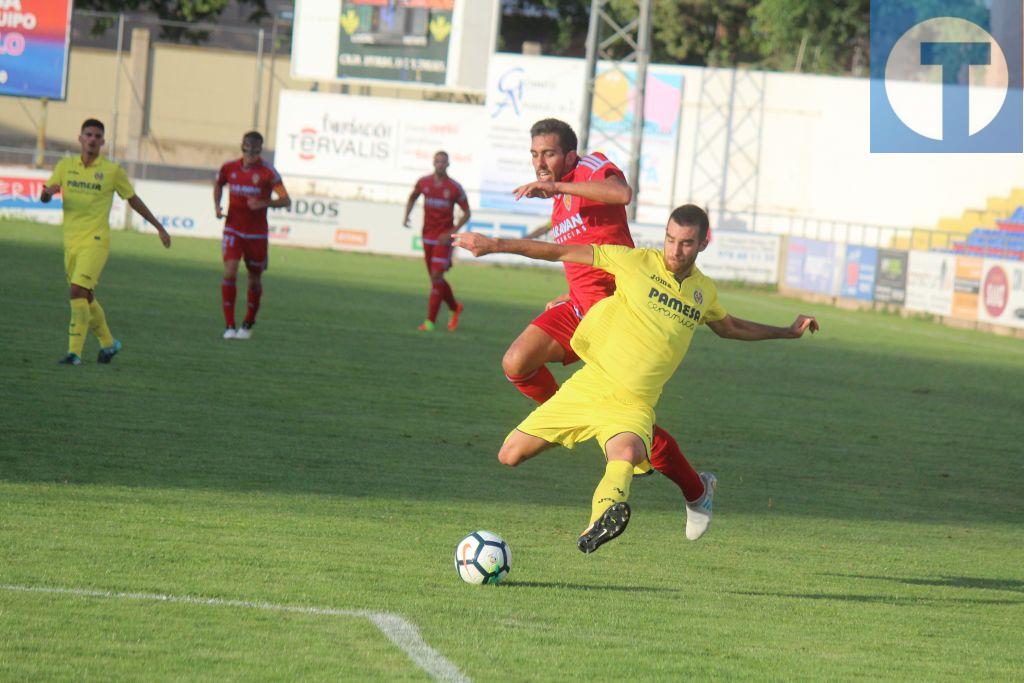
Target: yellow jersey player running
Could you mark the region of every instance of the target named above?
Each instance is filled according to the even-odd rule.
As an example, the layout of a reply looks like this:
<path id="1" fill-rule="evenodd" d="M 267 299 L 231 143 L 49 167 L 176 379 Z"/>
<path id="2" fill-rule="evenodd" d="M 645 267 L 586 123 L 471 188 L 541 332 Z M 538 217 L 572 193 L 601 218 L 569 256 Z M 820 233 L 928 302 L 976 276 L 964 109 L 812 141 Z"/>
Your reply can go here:
<path id="1" fill-rule="evenodd" d="M 41 202 L 46 203 L 60 191 L 63 202 L 63 233 L 65 270 L 70 289 L 70 304 L 71 312 L 68 353 L 59 363 L 69 365 L 80 365 L 86 335 L 89 330 L 99 339 L 101 348 L 97 359 L 98 363 L 109 363 L 123 345 L 111 335 L 103 310 L 94 294 L 109 254 L 110 240 L 109 216 L 115 192 L 156 229 L 163 246 L 170 247 L 171 237 L 134 191 L 123 168 L 117 163 L 100 156 L 105 131 L 103 123 L 95 119 L 87 119 L 82 125 L 79 137 L 81 156 L 63 158 L 56 166 L 41 194 Z"/>
<path id="2" fill-rule="evenodd" d="M 627 501 L 634 468 L 649 458 L 656 405 L 664 387 L 685 356 L 697 327 L 705 323 L 720 337 L 749 341 L 801 337 L 806 330 L 818 331 L 818 321 L 802 314 L 788 327 L 774 327 L 730 316 L 719 302 L 715 283 L 696 268 L 697 255 L 708 246 L 708 217 L 698 206 L 686 205 L 675 209 L 668 220 L 663 250 L 633 248 L 617 245 L 558 245 L 538 241 L 495 239 L 472 233 L 455 234 L 456 244 L 477 256 L 495 252 L 517 254 L 536 259 L 582 264 L 610 272 L 616 279 L 615 293 L 595 304 L 584 317 L 571 339 L 571 346 L 585 363 L 550 399 L 534 410 L 506 439 L 497 456 L 502 463 L 513 467 L 557 444 L 572 448 L 576 443 L 595 437 L 607 457 L 606 471 L 593 496 L 590 523 L 576 543 L 582 552 L 589 553 L 624 532 L 631 514 Z M 710 526 L 714 484 L 696 504 L 687 506 L 687 537 L 699 537 Z"/>

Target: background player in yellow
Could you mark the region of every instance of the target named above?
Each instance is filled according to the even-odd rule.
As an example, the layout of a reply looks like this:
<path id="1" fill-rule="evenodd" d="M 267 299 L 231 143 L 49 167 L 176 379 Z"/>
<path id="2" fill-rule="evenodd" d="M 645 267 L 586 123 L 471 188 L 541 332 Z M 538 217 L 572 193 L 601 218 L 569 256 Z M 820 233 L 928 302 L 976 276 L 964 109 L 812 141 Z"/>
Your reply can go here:
<path id="1" fill-rule="evenodd" d="M 472 233 L 456 234 L 455 244 L 478 256 L 490 253 L 513 253 L 540 260 L 580 263 L 611 272 L 616 278 L 616 292 L 591 307 L 571 339 L 571 346 L 585 363 L 548 401 L 537 408 L 508 436 L 497 456 L 503 464 L 514 466 L 557 444 L 570 448 L 581 441 L 596 437 L 607 458 L 606 471 L 593 496 L 590 523 L 577 542 L 580 551 L 590 553 L 625 530 L 631 513 L 627 501 L 634 468 L 647 461 L 655 416 L 654 409 L 664 386 L 682 362 L 698 325 L 706 324 L 720 337 L 750 341 L 801 337 L 806 330 L 818 331 L 817 320 L 801 314 L 789 327 L 775 327 L 730 316 L 719 303 L 715 283 L 696 268 L 697 255 L 707 247 L 709 223 L 706 213 L 695 205 L 685 205 L 674 210 L 667 223 L 663 250 L 637 249 L 616 245 L 558 245 L 538 241 L 495 239 Z M 695 541 L 709 528 L 716 479 L 707 474 L 705 497 L 687 506 L 687 537 Z"/>
<path id="2" fill-rule="evenodd" d="M 64 255 L 66 275 L 70 286 L 70 304 L 71 312 L 68 353 L 59 363 L 70 365 L 80 365 L 86 335 L 89 330 L 99 339 L 101 348 L 96 361 L 107 364 L 121 348 L 121 342 L 114 339 L 107 325 L 104 312 L 94 294 L 109 254 L 110 240 L 109 214 L 115 192 L 156 229 L 163 245 L 170 248 L 171 238 L 164 228 L 134 191 L 123 168 L 117 163 L 100 156 L 105 131 L 103 123 L 95 119 L 87 119 L 82 125 L 79 138 L 82 153 L 76 157 L 67 157 L 58 162 L 41 195 L 41 201 L 46 204 L 58 192 L 62 194 Z"/>

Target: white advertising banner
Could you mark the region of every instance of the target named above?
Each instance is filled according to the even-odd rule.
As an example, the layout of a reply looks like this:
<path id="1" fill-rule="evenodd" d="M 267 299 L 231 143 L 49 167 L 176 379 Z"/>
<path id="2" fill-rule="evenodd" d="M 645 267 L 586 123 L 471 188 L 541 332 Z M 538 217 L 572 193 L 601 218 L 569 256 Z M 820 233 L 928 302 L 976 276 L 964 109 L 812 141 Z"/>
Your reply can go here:
<path id="1" fill-rule="evenodd" d="M 497 53 L 492 56 L 489 73 L 485 108 L 487 113 L 486 125 L 487 163 L 481 167 L 481 206 L 485 208 L 543 215 L 550 214 L 550 201 L 537 199 L 513 202 L 512 189 L 536 179 L 530 152 L 530 128 L 536 121 L 546 118 L 557 118 L 577 129 L 582 115 L 584 73 L 585 61 L 578 59 L 518 55 L 507 53 Z"/>
<path id="2" fill-rule="evenodd" d="M 473 212 L 471 219 L 463 230 L 482 234 L 490 237 L 512 239 L 521 239 L 545 222 L 544 217 L 489 211 Z M 561 267 L 561 264 L 535 260 L 512 254 L 489 254 L 474 260 L 485 263 L 524 266 L 546 266 Z M 472 255 L 456 247 L 455 252 L 456 258 L 473 259 Z"/>
<path id="3" fill-rule="evenodd" d="M 909 258 L 905 307 L 909 310 L 923 312 L 941 316 L 951 316 L 953 304 L 954 281 L 956 269 L 955 256 L 950 254 L 919 251 L 910 251 Z"/>
<path id="4" fill-rule="evenodd" d="M 978 321 L 1015 327 L 1024 328 L 1024 263 L 1006 260 L 984 259 L 978 309 Z"/>
<path id="5" fill-rule="evenodd" d="M 697 265 L 702 272 L 716 280 L 727 280 L 761 284 L 774 284 L 778 282 L 779 271 L 778 266 L 782 239 L 776 235 L 718 230 L 713 230 L 708 248 L 698 256 Z M 630 228 L 636 247 L 660 249 L 664 247 L 665 229 L 664 225 L 635 224 Z"/>
<path id="6" fill-rule="evenodd" d="M 365 184 L 364 196 L 376 200 L 404 202 L 417 179 L 432 172 L 432 156 L 441 149 L 449 153 L 451 176 L 462 183 L 474 205 L 479 204 L 472 195 L 478 189 L 479 167 L 482 150 L 484 108 L 480 106 L 291 91 L 283 91 L 280 98 L 275 166 L 281 174 Z"/>
<path id="7" fill-rule="evenodd" d="M 293 196 L 291 207 L 271 209 L 268 214 L 269 240 L 271 244 L 279 244 L 318 248 L 330 248 L 334 246 L 336 232 L 341 226 L 342 202 L 338 199 L 308 196 Z"/>
<path id="8" fill-rule="evenodd" d="M 213 176 L 211 172 L 211 182 L 207 184 L 149 180 L 140 180 L 135 183 L 136 192 L 169 233 L 174 235 L 209 238 L 221 238 L 223 230 L 223 221 L 216 218 L 213 202 Z M 131 219 L 133 227 L 145 231 L 153 231 L 140 216 L 133 214 Z M 222 206 L 227 207 L 227 190 L 225 189 Z"/>

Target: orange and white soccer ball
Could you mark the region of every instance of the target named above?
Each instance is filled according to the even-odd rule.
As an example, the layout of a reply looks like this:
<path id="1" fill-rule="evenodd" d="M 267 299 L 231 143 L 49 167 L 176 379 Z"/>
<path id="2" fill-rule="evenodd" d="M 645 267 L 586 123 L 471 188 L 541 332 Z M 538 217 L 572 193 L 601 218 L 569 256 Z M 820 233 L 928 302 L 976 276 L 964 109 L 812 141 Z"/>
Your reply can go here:
<path id="1" fill-rule="evenodd" d="M 478 530 L 467 535 L 456 546 L 454 556 L 455 567 L 461 579 L 469 584 L 497 584 L 508 575 L 511 565 L 511 552 L 507 543 L 499 536 L 493 532 Z"/>

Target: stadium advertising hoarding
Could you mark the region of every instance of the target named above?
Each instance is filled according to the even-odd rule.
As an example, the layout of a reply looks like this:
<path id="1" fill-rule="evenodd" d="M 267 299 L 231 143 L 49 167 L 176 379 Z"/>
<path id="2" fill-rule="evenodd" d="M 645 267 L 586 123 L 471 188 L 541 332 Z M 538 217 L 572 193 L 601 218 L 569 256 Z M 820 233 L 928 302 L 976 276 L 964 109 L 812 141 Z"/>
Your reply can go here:
<path id="1" fill-rule="evenodd" d="M 840 296 L 865 301 L 873 301 L 874 291 L 878 254 L 875 248 L 851 245 L 847 244 L 843 279 L 840 289 Z"/>
<path id="2" fill-rule="evenodd" d="M 987 259 L 983 262 L 978 311 L 978 321 L 1020 328 L 1024 328 L 1024 264 L 1014 261 Z"/>
<path id="3" fill-rule="evenodd" d="M 2 0 L 0 4 L 0 87 L 0 95 L 64 100 L 66 93 L 72 0 Z"/>
<path id="4" fill-rule="evenodd" d="M 983 264 L 982 258 L 958 256 L 956 259 L 952 311 L 953 317 L 968 320 L 975 321 L 978 317 L 979 297 Z"/>
<path id="5" fill-rule="evenodd" d="M 581 117 L 585 62 L 579 59 L 525 56 L 498 52 L 492 57 L 485 105 L 486 115 L 481 124 L 486 127 L 487 164 L 482 167 L 480 176 L 481 206 L 485 208 L 541 215 L 550 215 L 550 201 L 535 199 L 513 202 L 510 190 L 536 178 L 529 151 L 531 125 L 542 118 L 556 118 L 566 121 L 576 128 Z"/>
<path id="6" fill-rule="evenodd" d="M 955 265 L 956 257 L 950 254 L 919 251 L 911 251 L 909 255 L 905 306 L 908 310 L 928 313 L 941 316 L 948 316 L 952 314 Z"/>
<path id="7" fill-rule="evenodd" d="M 549 210 L 545 202 L 536 201 L 513 203 L 507 191 L 535 177 L 527 147 L 530 127 L 538 120 L 551 117 L 561 119 L 578 129 L 583 110 L 585 64 L 584 60 L 499 53 L 492 56 L 486 98 L 489 163 L 483 167 L 481 177 L 482 207 L 542 214 Z M 651 65 L 648 69 L 638 205 L 638 218 L 658 223 L 674 201 L 675 166 L 678 149 L 683 80 L 682 68 L 664 65 Z M 633 119 L 630 101 L 635 91 L 635 67 L 628 65 L 621 71 L 612 69 L 610 62 L 598 62 L 589 151 L 600 151 L 627 172 L 625 154 L 631 147 Z"/>
<path id="8" fill-rule="evenodd" d="M 878 263 L 876 272 L 874 294 L 875 302 L 903 305 L 906 298 L 908 259 L 908 252 L 899 250 L 879 249 L 877 255 Z"/>
<path id="9" fill-rule="evenodd" d="M 48 223 L 60 223 L 62 219 L 62 203 L 60 195 L 55 196 L 50 202 L 45 204 L 40 201 L 41 192 L 51 172 L 15 167 L 0 167 L 0 216 L 35 220 Z"/>
<path id="10" fill-rule="evenodd" d="M 836 252 L 838 245 L 832 243 L 802 238 L 790 238 L 788 242 L 785 277 L 784 284 L 789 287 L 819 294 L 832 295 L 837 294 L 836 281 Z"/>
<path id="11" fill-rule="evenodd" d="M 275 166 L 282 174 L 336 181 L 379 185 L 373 198 L 404 202 L 417 179 L 431 172 L 434 152 L 442 149 L 449 152 L 452 176 L 471 192 L 479 176 L 479 160 L 481 152 L 480 123 L 482 108 L 445 103 L 285 91 L 280 95 Z M 477 198 L 470 196 L 471 204 L 478 205 Z"/>
<path id="12" fill-rule="evenodd" d="M 498 0 L 297 0 L 293 32 L 292 75 L 296 79 L 373 82 L 396 86 L 457 89 L 480 91 L 485 87 L 487 63 L 495 47 L 500 10 Z"/>
<path id="13" fill-rule="evenodd" d="M 151 180 L 140 180 L 135 183 L 135 189 L 167 231 L 173 235 L 213 238 L 221 238 L 223 229 L 223 221 L 216 219 L 212 198 L 212 178 L 215 173 L 211 172 L 211 182 L 207 184 L 188 183 Z M 133 213 L 131 219 L 132 225 L 139 229 L 152 230 L 145 221 Z M 225 190 L 221 205 L 227 210 L 227 191 Z"/>

